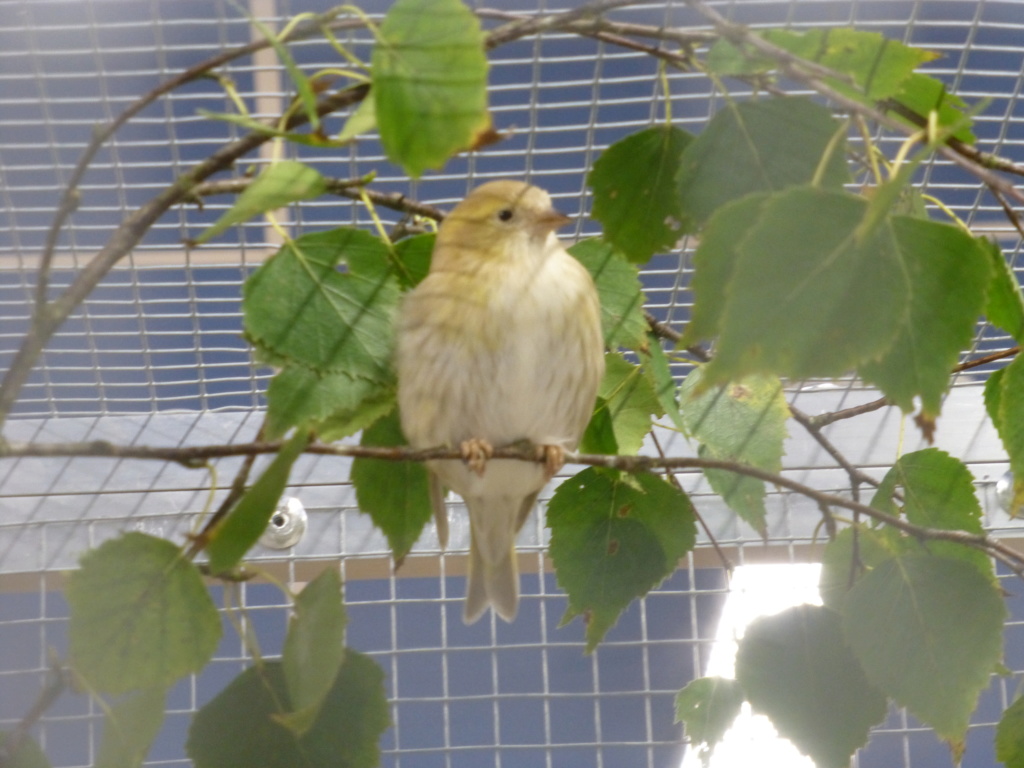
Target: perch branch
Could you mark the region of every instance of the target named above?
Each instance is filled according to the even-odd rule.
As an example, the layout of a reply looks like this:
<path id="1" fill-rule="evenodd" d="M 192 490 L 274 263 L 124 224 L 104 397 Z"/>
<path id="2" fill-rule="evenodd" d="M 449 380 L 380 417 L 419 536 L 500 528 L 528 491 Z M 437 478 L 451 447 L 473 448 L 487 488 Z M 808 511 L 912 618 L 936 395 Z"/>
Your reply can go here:
<path id="1" fill-rule="evenodd" d="M 923 527 L 846 497 L 821 491 L 782 475 L 737 462 L 705 458 L 679 457 L 625 456 L 566 452 L 565 463 L 600 467 L 630 472 L 652 472 L 657 470 L 716 469 L 752 477 L 806 497 L 819 505 L 850 510 L 896 528 L 920 540 L 947 541 L 982 550 L 1006 565 L 1016 574 L 1024 579 L 1024 556 L 986 534 L 976 534 L 963 531 Z M 80 443 L 23 443 L 11 442 L 0 444 L 0 458 L 27 456 L 69 456 L 147 459 L 176 462 L 191 467 L 202 466 L 207 459 L 275 453 L 284 445 L 280 442 L 264 442 L 234 445 L 195 446 L 180 448 L 167 447 L 123 446 L 101 441 Z M 401 447 L 378 447 L 313 443 L 305 451 L 319 455 L 355 458 L 370 458 L 391 461 L 450 459 L 461 460 L 461 451 L 445 447 L 417 450 Z M 516 444 L 494 449 L 493 458 L 538 462 L 537 452 L 533 446 Z"/>

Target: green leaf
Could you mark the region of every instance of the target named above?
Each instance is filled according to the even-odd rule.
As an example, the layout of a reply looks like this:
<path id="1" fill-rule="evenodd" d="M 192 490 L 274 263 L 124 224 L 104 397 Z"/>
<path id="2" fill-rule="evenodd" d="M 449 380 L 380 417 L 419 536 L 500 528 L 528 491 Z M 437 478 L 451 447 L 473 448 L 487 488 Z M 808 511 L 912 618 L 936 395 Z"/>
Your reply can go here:
<path id="1" fill-rule="evenodd" d="M 716 210 L 728 203 L 755 192 L 776 190 L 809 183 L 818 176 L 819 165 L 825 165 L 819 182 L 826 188 L 838 189 L 849 180 L 845 157 L 845 130 L 833 119 L 829 110 L 802 97 L 782 97 L 730 104 L 714 116 L 706 128 L 683 152 L 678 179 L 683 216 L 700 222 L 706 222 Z"/>
<path id="2" fill-rule="evenodd" d="M 614 455 L 618 454 L 618 444 L 615 433 L 615 428 L 607 402 L 603 397 L 597 396 L 595 404 L 595 409 L 580 441 L 579 452 L 586 454 L 599 454 Z"/>
<path id="3" fill-rule="evenodd" d="M 891 227 L 884 223 L 858 238 L 858 228 L 867 210 L 867 203 L 855 195 L 810 188 L 798 188 L 774 195 L 762 205 L 760 218 L 739 244 L 739 252 L 720 321 L 721 333 L 715 357 L 704 370 L 709 384 L 727 381 L 758 371 L 797 379 L 838 376 L 864 360 L 879 356 L 889 348 L 908 309 L 909 282 Z"/>
<path id="4" fill-rule="evenodd" d="M 1024 768 L 1024 698 L 1018 698 L 1003 713 L 1002 717 L 996 729 L 995 744 L 996 759 L 1005 764 L 1006 768 Z"/>
<path id="5" fill-rule="evenodd" d="M 344 228 L 307 235 L 289 243 L 250 276 L 243 288 L 243 311 L 247 335 L 267 360 L 277 365 L 300 364 L 321 373 L 342 372 L 351 377 L 388 383 L 391 379 L 392 317 L 400 296 L 397 281 L 381 266 L 390 262 L 389 250 L 380 240 L 361 230 Z M 350 263 L 350 272 L 344 275 L 335 268 L 343 259 Z"/>
<path id="6" fill-rule="evenodd" d="M 372 90 L 381 142 L 389 159 L 402 167 L 413 177 L 418 177 L 427 169 L 440 169 L 450 156 L 473 145 L 477 137 L 491 125 L 487 107 L 487 60 L 484 50 L 484 37 L 477 18 L 460 0 L 397 0 L 381 24 L 372 57 Z"/>
<path id="7" fill-rule="evenodd" d="M 773 71 L 776 67 L 775 60 L 752 48 L 742 48 L 725 38 L 720 38 L 712 45 L 707 54 L 705 62 L 710 72 L 725 77 L 758 75 Z"/>
<path id="8" fill-rule="evenodd" d="M 249 667 L 195 715 L 185 749 L 197 768 L 322 768 L 377 768 L 380 758 L 379 739 L 390 723 L 381 669 L 371 658 L 352 650 L 347 650 L 340 670 L 311 729 L 300 737 L 278 722 L 277 716 L 287 711 L 290 703 L 282 665 L 278 662 L 265 662 L 259 667 Z"/>
<path id="9" fill-rule="evenodd" d="M 681 432 L 685 432 L 685 427 L 675 393 L 677 389 L 676 382 L 670 367 L 669 359 L 663 348 L 661 339 L 652 332 L 647 332 L 647 345 L 642 354 L 642 368 L 659 402 L 661 411 L 668 415 L 677 429 Z"/>
<path id="10" fill-rule="evenodd" d="M 725 308 L 730 284 L 733 279 L 740 254 L 740 244 L 760 218 L 762 208 L 771 197 L 767 193 L 756 193 L 726 204 L 716 211 L 703 230 L 694 257 L 695 270 L 692 282 L 695 301 L 691 317 L 678 346 L 684 347 L 712 339 L 719 333 L 722 314 Z"/>
<path id="11" fill-rule="evenodd" d="M 375 412 L 374 404 L 382 398 L 393 403 L 394 393 L 393 387 L 370 379 L 350 376 L 342 372 L 329 372 L 321 373 L 302 365 L 289 365 L 275 375 L 267 389 L 268 408 L 265 435 L 268 440 L 279 440 L 292 426 L 315 427 L 332 418 L 345 422 L 358 420 L 365 408 Z"/>
<path id="12" fill-rule="evenodd" d="M 963 738 L 979 694 L 988 684 L 990 675 L 1002 655 L 1002 624 L 1006 610 L 996 585 L 973 565 L 960 559 L 913 553 L 894 558 L 877 566 L 851 589 L 843 606 L 843 628 L 849 643 L 871 681 L 925 723 L 934 728 L 940 737 L 955 742 Z"/>
<path id="13" fill-rule="evenodd" d="M 396 393 L 393 387 L 381 388 L 364 398 L 355 408 L 338 410 L 325 418 L 317 427 L 317 434 L 322 442 L 330 443 L 352 435 L 366 428 L 393 410 L 396 404 Z"/>
<path id="14" fill-rule="evenodd" d="M 429 271 L 433 249 L 436 238 L 435 233 L 417 235 L 400 240 L 395 245 L 395 254 L 402 268 L 399 272 L 399 278 L 404 288 L 412 288 L 419 284 Z"/>
<path id="15" fill-rule="evenodd" d="M 930 448 L 903 455 L 882 480 L 885 487 L 901 487 L 903 491 L 903 511 L 909 522 L 923 527 L 951 530 L 960 530 L 976 534 L 983 534 L 982 509 L 975 492 L 972 473 L 962 462 L 937 448 Z M 991 559 L 983 552 L 954 542 L 932 541 L 925 545 L 933 554 L 962 559 L 973 564 L 990 578 L 994 577 Z"/>
<path id="16" fill-rule="evenodd" d="M 648 325 L 643 313 L 644 298 L 637 268 L 628 262 L 616 248 L 599 238 L 591 238 L 578 242 L 567 250 L 585 266 L 593 279 L 599 295 L 605 345 L 612 349 L 620 347 L 639 349 L 645 344 Z"/>
<path id="17" fill-rule="evenodd" d="M 936 53 L 905 45 L 896 40 L 884 37 L 881 33 L 839 27 L 823 29 L 815 29 L 800 33 L 784 29 L 768 30 L 761 34 L 765 39 L 805 59 L 813 61 L 850 78 L 856 87 L 835 78 L 827 78 L 825 82 L 848 95 L 862 97 L 863 101 L 870 103 L 887 98 L 900 92 L 915 68 L 938 57 Z"/>
<path id="18" fill-rule="evenodd" d="M 71 614 L 69 630 L 70 654 L 73 666 L 96 689 L 117 695 L 130 690 L 169 686 L 184 675 L 198 671 L 210 660 L 221 635 L 220 619 L 196 566 L 184 558 L 181 549 L 168 541 L 132 531 L 109 541 L 83 555 L 80 569 L 69 576 L 66 592 Z"/>
<path id="19" fill-rule="evenodd" d="M 969 144 L 974 144 L 977 140 L 971 128 L 973 120 L 966 114 L 967 106 L 960 97 L 947 91 L 947 86 L 941 81 L 933 77 L 919 73 L 914 73 L 904 81 L 902 89 L 892 99 L 926 119 L 930 113 L 935 112 L 938 126 L 944 129 L 953 129 L 952 137 Z"/>
<path id="20" fill-rule="evenodd" d="M 280 450 L 266 469 L 241 498 L 225 518 L 214 527 L 204 548 L 209 558 L 209 570 L 214 574 L 224 573 L 234 568 L 247 551 L 256 543 L 264 532 L 277 504 L 285 489 L 292 465 L 302 453 L 310 441 L 310 434 L 300 431 L 295 434 Z"/>
<path id="21" fill-rule="evenodd" d="M 197 113 L 209 119 L 230 123 L 249 130 L 269 136 L 278 137 L 297 144 L 319 148 L 343 146 L 341 142 L 326 138 L 320 134 L 285 131 L 277 129 L 274 125 L 243 114 L 217 112 L 198 108 Z"/>
<path id="22" fill-rule="evenodd" d="M 754 621 L 748 628 L 738 647 L 736 662 L 737 679 L 754 711 L 767 715 L 782 736 L 791 740 L 798 749 L 811 757 L 819 768 L 847 768 L 854 751 L 866 743 L 870 727 L 884 719 L 887 709 L 886 697 L 869 682 L 863 670 L 844 640 L 840 614 L 824 607 L 803 605 Z"/>
<path id="23" fill-rule="evenodd" d="M 723 737 L 740 711 L 744 698 L 742 689 L 736 680 L 717 677 L 704 677 L 692 681 L 678 693 L 675 702 L 675 721 L 684 723 L 686 735 L 691 747 L 698 746 L 700 755 L 705 764 L 713 752 L 715 746 Z"/>
<path id="24" fill-rule="evenodd" d="M 250 219 L 257 215 L 280 208 L 294 202 L 318 197 L 326 191 L 326 182 L 317 170 L 297 161 L 283 160 L 268 166 L 238 197 L 234 205 L 213 224 L 195 239 L 195 243 L 203 243 L 220 234 L 232 226 Z"/>
<path id="25" fill-rule="evenodd" d="M 592 216 L 604 226 L 604 238 L 622 251 L 634 263 L 645 263 L 656 253 L 671 249 L 686 231 L 692 231 L 693 225 L 684 226 L 675 175 L 684 149 L 694 140 L 693 135 L 681 129 L 665 125 L 656 125 L 628 136 L 607 148 L 595 162 L 587 180 L 594 196 Z"/>
<path id="26" fill-rule="evenodd" d="M 1005 368 L 991 372 L 985 382 L 983 395 L 986 411 L 995 428 L 1002 439 L 1002 418 L 1001 405 Z"/>
<path id="27" fill-rule="evenodd" d="M 16 753 L 9 756 L 4 764 L 6 768 L 51 768 L 51 764 L 37 743 L 29 736 L 24 736 Z M 0 731 L 0 750 L 4 750 L 10 734 Z"/>
<path id="28" fill-rule="evenodd" d="M 315 130 L 319 130 L 320 126 L 316 94 L 310 81 L 296 64 L 287 47 L 275 33 L 273 29 L 259 20 L 256 16 L 248 12 L 234 0 L 232 0 L 234 7 L 245 15 L 271 45 L 295 86 L 298 94 L 298 99 L 311 126 Z"/>
<path id="29" fill-rule="evenodd" d="M 363 99 L 355 110 L 349 116 L 335 140 L 340 143 L 345 143 L 353 140 L 360 135 L 373 130 L 377 125 L 375 101 L 372 96 L 368 96 Z"/>
<path id="30" fill-rule="evenodd" d="M 421 462 L 355 458 L 350 474 L 360 511 L 370 515 L 373 522 L 387 537 L 394 558 L 399 565 L 415 543 L 432 514 L 430 499 L 428 471 Z M 364 446 L 377 446 L 394 447 L 407 445 L 396 409 L 364 431 L 360 444 Z"/>
<path id="31" fill-rule="evenodd" d="M 112 706 L 104 722 L 103 735 L 94 768 L 136 768 L 142 764 L 163 723 L 166 697 L 166 691 L 163 687 L 149 688 L 130 694 Z"/>
<path id="32" fill-rule="evenodd" d="M 304 587 L 296 598 L 284 645 L 282 663 L 291 708 L 298 717 L 282 718 L 281 722 L 290 727 L 300 736 L 312 726 L 345 658 L 344 635 L 346 620 L 340 576 L 334 568 L 328 567 L 316 578 Z"/>
<path id="33" fill-rule="evenodd" d="M 832 610 L 841 611 L 847 594 L 856 582 L 864 573 L 899 554 L 917 546 L 916 542 L 901 536 L 899 531 L 889 528 L 873 529 L 862 524 L 843 529 L 826 545 L 822 557 L 822 566 L 819 582 L 819 590 L 823 603 Z"/>
<path id="34" fill-rule="evenodd" d="M 591 652 L 634 598 L 641 597 L 671 574 L 682 557 L 693 548 L 696 537 L 695 516 L 691 502 L 685 494 L 658 477 L 648 474 L 639 474 L 629 478 L 618 472 L 589 468 L 560 485 L 548 505 L 547 524 L 551 530 L 550 555 L 554 563 L 559 585 L 568 593 L 569 603 L 562 624 L 581 614 L 586 616 L 587 653 Z"/>
<path id="35" fill-rule="evenodd" d="M 703 368 L 695 368 L 682 383 L 679 397 L 683 420 L 689 434 L 700 442 L 702 457 L 745 463 L 773 473 L 780 472 L 789 408 L 783 395 L 781 382 L 777 378 L 766 376 L 752 376 L 722 387 L 705 389 Z M 763 481 L 728 471 L 707 469 L 704 473 L 712 487 L 741 518 L 757 530 L 762 536 L 766 535 L 765 485 Z"/>
<path id="36" fill-rule="evenodd" d="M 622 454 L 636 454 L 642 445 L 644 436 L 651 430 L 652 417 L 662 415 L 661 405 L 650 383 L 640 368 L 628 362 L 616 353 L 607 353 L 606 358 L 606 371 L 597 393 L 610 418 L 618 451 Z"/>
<path id="37" fill-rule="evenodd" d="M 988 260 L 975 239 L 957 227 L 908 217 L 893 217 L 892 223 L 900 258 L 911 280 L 909 309 L 893 343 L 880 359 L 864 361 L 857 369 L 863 378 L 878 385 L 884 394 L 906 413 L 914 409 L 914 397 L 921 397 L 921 418 L 933 423 L 940 411 L 943 396 L 950 384 L 950 371 L 973 337 L 977 319 L 982 310 L 991 273 Z"/>
<path id="38" fill-rule="evenodd" d="M 999 418 L 993 420 L 1009 457 L 1010 467 L 1015 479 L 1011 509 L 1018 510 L 1024 505 L 1024 358 L 1018 355 L 1002 372 L 997 383 L 990 393 L 986 388 L 986 400 L 995 400 L 999 410 Z"/>
<path id="39" fill-rule="evenodd" d="M 976 242 L 985 252 L 992 267 L 992 277 L 984 312 L 990 323 L 1006 330 L 1019 344 L 1024 338 L 1024 298 L 1021 293 L 1021 289 L 1011 265 L 1007 261 L 997 243 L 980 237 Z"/>

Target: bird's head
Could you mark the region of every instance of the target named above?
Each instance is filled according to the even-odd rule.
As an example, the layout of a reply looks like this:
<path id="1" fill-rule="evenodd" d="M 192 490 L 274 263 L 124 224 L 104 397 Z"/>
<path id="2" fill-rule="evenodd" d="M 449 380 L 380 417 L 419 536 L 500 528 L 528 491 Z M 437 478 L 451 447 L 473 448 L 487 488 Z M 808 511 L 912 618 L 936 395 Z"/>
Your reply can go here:
<path id="1" fill-rule="evenodd" d="M 487 183 L 473 190 L 446 218 L 439 229 L 435 255 L 443 253 L 454 259 L 497 257 L 520 252 L 524 247 L 539 253 L 553 231 L 572 220 L 552 207 L 550 195 L 542 189 L 519 181 L 502 180 Z"/>

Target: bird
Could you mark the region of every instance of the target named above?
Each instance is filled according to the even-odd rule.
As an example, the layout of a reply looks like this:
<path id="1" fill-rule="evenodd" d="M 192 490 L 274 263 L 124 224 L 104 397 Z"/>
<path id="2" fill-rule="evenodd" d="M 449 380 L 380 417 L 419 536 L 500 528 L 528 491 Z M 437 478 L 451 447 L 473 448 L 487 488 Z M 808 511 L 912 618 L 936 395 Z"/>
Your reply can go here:
<path id="1" fill-rule="evenodd" d="M 431 504 L 442 548 L 446 545 L 448 525 L 444 487 L 461 495 L 468 509 L 471 541 L 463 621 L 473 624 L 491 607 L 502 620 L 513 622 L 519 606 L 519 580 L 515 552 L 515 537 L 531 513 L 540 491 L 564 463 L 565 452 L 575 450 L 591 416 L 605 366 L 599 295 L 587 269 L 564 249 L 554 232 L 572 220 L 555 209 L 547 191 L 520 181 L 498 179 L 475 188 L 440 223 L 427 276 L 404 296 L 397 318 L 395 360 L 400 421 L 407 440 L 415 450 L 444 446 L 458 449 L 462 459 L 428 460 Z M 538 462 L 491 458 L 494 448 L 527 441 L 537 450 Z"/>

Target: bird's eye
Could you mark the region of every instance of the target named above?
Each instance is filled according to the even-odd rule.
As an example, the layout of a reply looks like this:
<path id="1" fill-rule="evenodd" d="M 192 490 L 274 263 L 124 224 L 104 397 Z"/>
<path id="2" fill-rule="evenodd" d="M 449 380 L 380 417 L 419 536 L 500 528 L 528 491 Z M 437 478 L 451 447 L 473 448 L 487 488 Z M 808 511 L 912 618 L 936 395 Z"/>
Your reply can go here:
<path id="1" fill-rule="evenodd" d="M 505 222 L 510 221 L 513 217 L 513 211 L 510 209 L 501 209 L 497 215 L 500 221 Z"/>

